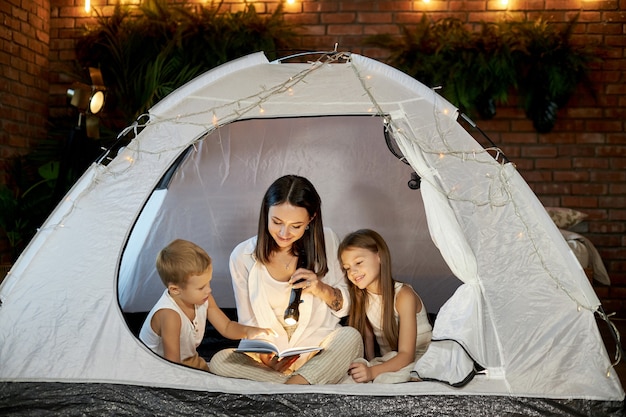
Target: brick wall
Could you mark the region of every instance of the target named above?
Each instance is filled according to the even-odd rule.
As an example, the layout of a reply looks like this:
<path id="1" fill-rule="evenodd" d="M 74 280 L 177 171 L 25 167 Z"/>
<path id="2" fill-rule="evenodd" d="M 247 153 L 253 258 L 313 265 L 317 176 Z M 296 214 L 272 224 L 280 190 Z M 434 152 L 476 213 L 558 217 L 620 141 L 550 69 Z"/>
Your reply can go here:
<path id="1" fill-rule="evenodd" d="M 2 23 L 0 27 L 0 184 L 7 182 L 6 174 L 8 166 L 7 161 L 16 154 L 24 154 L 35 144 L 46 137 L 48 108 L 47 104 L 49 92 L 49 15 L 50 5 L 49 0 L 3 0 L 0 4 L 0 19 Z M 0 263 L 8 261 L 10 251 L 8 241 L 0 239 Z"/>
<path id="2" fill-rule="evenodd" d="M 604 60 L 591 75 L 595 98 L 582 87 L 566 108 L 559 109 L 557 125 L 549 134 L 538 134 L 513 99 L 508 107 L 499 106 L 495 119 L 479 122 L 480 126 L 517 166 L 521 173 L 545 205 L 574 208 L 590 215 L 582 227 L 585 234 L 599 249 L 612 279 L 612 287 L 595 286 L 607 312 L 615 311 L 622 317 L 626 317 L 626 136 L 624 126 L 626 115 L 626 0 L 510 0 L 507 7 L 494 0 L 405 1 L 339 0 L 296 0 L 294 4 L 285 4 L 285 19 L 300 26 L 299 47 L 309 50 L 331 50 L 337 42 L 341 51 L 351 51 L 384 61 L 386 52 L 363 45 L 365 37 L 377 33 L 399 34 L 399 24 L 417 23 L 425 12 L 433 19 L 454 16 L 470 24 L 501 19 L 506 16 L 525 16 L 563 24 L 580 12 L 574 42 L 597 42 L 604 46 Z M 94 16 L 84 11 L 84 0 L 50 0 L 50 95 L 48 99 L 51 115 L 61 114 L 66 110 L 65 93 L 70 80 L 63 72 L 73 66 L 73 38 Z M 117 0 L 92 0 L 92 7 L 104 15 L 109 15 Z M 240 11 L 246 5 L 242 0 L 224 0 L 221 10 Z M 19 23 L 36 34 L 38 29 L 26 18 L 21 20 L 2 9 L 13 24 Z M 275 10 L 277 1 L 254 2 L 257 11 L 263 13 Z M 17 4 L 40 4 L 36 1 L 8 0 Z M 43 115 L 46 111 L 40 100 L 37 112 Z M 4 69 L 8 57 L 4 53 L 0 68 Z M 25 145 L 27 140 L 11 144 L 18 147 Z M 16 46 L 23 35 L 8 44 Z M 136 3 L 140 0 L 121 1 L 125 4 Z M 2 40 L 11 35 L 4 30 Z M 2 144 L 7 143 L 4 128 Z M 10 121 L 11 126 L 17 126 L 17 121 Z M 43 12 L 36 15 L 42 17 L 47 15 Z"/>
<path id="3" fill-rule="evenodd" d="M 0 17 L 2 24 L 0 31 L 0 159 L 4 160 L 12 155 L 25 152 L 35 143 L 46 136 L 46 126 L 48 111 L 47 103 L 49 91 L 48 77 L 49 69 L 49 15 L 50 5 L 49 0 L 5 0 L 0 3 Z"/>

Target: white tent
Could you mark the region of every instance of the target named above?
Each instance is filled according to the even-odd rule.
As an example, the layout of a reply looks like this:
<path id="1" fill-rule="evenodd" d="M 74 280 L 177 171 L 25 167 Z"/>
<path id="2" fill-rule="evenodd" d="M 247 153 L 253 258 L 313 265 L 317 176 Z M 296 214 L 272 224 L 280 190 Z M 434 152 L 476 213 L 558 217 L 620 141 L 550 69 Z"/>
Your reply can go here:
<path id="1" fill-rule="evenodd" d="M 40 229 L 0 287 L 0 382 L 33 382 L 106 383 L 240 394 L 320 393 L 338 395 L 475 395 L 624 402 L 624 393 L 605 350 L 593 315 L 601 305 L 579 264 L 541 204 L 518 173 L 496 149 L 484 149 L 459 123 L 457 109 L 421 83 L 379 62 L 354 54 L 338 54 L 310 63 L 269 62 L 260 52 L 215 68 L 174 92 L 150 111 L 148 123 L 126 132 L 137 136 L 107 164 L 93 164 Z M 214 295 L 222 307 L 235 307 L 227 267 L 228 254 L 236 244 L 255 233 L 261 195 L 274 179 L 289 172 L 309 177 L 322 197 L 324 222 L 341 236 L 359 227 L 378 229 L 391 246 L 396 278 L 413 283 L 431 313 L 438 313 L 431 348 L 415 368 L 421 377 L 455 383 L 468 376 L 474 361 L 486 370 L 459 389 L 439 382 L 292 387 L 228 379 L 170 363 L 154 355 L 131 332 L 123 315 L 148 310 L 162 289 L 153 269 L 154 257 L 159 248 L 177 236 L 192 240 L 204 247 L 215 261 Z M 406 159 L 410 166 L 394 157 L 385 143 L 384 129 Z M 406 187 L 413 170 L 422 178 L 420 191 Z"/>

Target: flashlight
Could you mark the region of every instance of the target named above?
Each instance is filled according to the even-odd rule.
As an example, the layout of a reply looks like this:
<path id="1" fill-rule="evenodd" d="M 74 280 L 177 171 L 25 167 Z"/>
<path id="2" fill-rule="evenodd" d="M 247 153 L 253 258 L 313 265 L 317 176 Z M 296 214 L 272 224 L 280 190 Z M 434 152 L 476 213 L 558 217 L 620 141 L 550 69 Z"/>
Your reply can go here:
<path id="1" fill-rule="evenodd" d="M 284 314 L 284 320 L 286 324 L 290 326 L 294 325 L 298 322 L 299 318 L 299 305 L 302 301 L 301 300 L 301 296 L 302 288 L 292 288 L 289 301 L 288 306 Z M 306 256 L 302 254 L 303 255 L 299 255 L 296 269 L 308 267 L 307 263 Z M 295 283 L 303 281 L 304 280 L 300 280 Z"/>

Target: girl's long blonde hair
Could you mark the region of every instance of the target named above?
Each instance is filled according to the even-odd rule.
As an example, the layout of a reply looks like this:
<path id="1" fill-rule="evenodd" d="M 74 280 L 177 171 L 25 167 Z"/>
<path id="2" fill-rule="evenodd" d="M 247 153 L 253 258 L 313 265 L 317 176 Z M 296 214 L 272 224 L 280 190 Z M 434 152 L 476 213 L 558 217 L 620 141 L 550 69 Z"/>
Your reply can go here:
<path id="1" fill-rule="evenodd" d="M 382 321 L 383 335 L 392 350 L 397 350 L 399 330 L 394 311 L 395 289 L 395 281 L 392 276 L 391 269 L 391 255 L 388 247 L 381 235 L 371 229 L 361 229 L 347 235 L 340 244 L 338 250 L 338 257 L 341 265 L 341 253 L 350 248 L 362 248 L 378 254 L 380 259 L 380 288 L 382 296 Z M 349 325 L 357 329 L 364 338 L 366 329 L 371 327 L 366 315 L 368 296 L 366 289 L 360 289 L 350 282 L 344 269 L 344 274 L 348 280 L 351 303 L 348 321 Z"/>

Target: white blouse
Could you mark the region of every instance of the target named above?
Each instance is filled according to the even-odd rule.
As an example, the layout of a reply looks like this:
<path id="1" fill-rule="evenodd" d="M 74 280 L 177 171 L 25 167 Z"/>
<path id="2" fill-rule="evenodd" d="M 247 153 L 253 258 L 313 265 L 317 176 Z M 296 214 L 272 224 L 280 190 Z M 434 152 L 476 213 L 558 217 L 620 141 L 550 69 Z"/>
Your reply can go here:
<path id="1" fill-rule="evenodd" d="M 290 339 L 283 325 L 283 313 L 287 305 L 290 288 L 287 283 L 284 290 L 277 288 L 283 284 L 275 281 L 270 275 L 264 265 L 256 261 L 254 254 L 257 237 L 253 237 L 239 244 L 233 251 L 230 258 L 230 269 L 237 308 L 238 320 L 242 324 L 273 329 L 280 336 L 273 341 L 280 349 L 302 346 L 316 346 L 333 331 L 340 326 L 339 320 L 348 313 L 350 301 L 347 282 L 345 279 L 336 256 L 339 241 L 332 229 L 324 228 L 326 253 L 329 271 L 321 280 L 325 283 L 340 290 L 343 298 L 343 307 L 338 311 L 333 311 L 322 299 L 303 292 L 300 307 L 300 319 Z"/>

